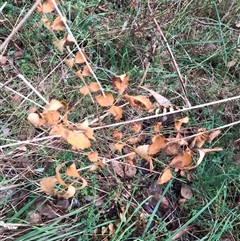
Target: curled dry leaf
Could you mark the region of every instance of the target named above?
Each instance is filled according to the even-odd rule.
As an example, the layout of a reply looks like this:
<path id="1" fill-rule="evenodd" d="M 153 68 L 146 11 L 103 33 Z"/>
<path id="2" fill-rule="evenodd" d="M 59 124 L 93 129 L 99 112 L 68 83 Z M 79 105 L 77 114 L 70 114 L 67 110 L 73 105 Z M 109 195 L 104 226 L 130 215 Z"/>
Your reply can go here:
<path id="1" fill-rule="evenodd" d="M 66 28 L 64 22 L 59 15 L 54 21 L 52 25 L 52 29 L 55 30 L 64 30 Z"/>
<path id="2" fill-rule="evenodd" d="M 165 155 L 170 156 L 174 156 L 178 154 L 179 149 L 180 145 L 176 142 L 171 142 L 173 143 L 169 143 L 165 146 L 164 151 L 163 149 Z"/>
<path id="3" fill-rule="evenodd" d="M 121 107 L 117 106 L 111 106 L 111 109 L 110 107 L 109 112 L 113 115 L 115 120 L 120 120 L 122 117 L 123 111 Z"/>
<path id="4" fill-rule="evenodd" d="M 187 150 L 184 151 L 180 153 L 175 157 L 173 159 L 170 163 L 169 166 L 174 168 L 176 169 L 180 169 L 180 170 L 188 168 L 192 162 L 192 156 L 191 156 L 189 151 Z"/>
<path id="5" fill-rule="evenodd" d="M 62 163 L 60 164 L 55 168 L 56 176 L 58 183 L 64 186 L 67 186 L 65 182 L 63 180 L 60 173 L 60 169 L 64 166 L 65 166 L 65 163 Z"/>
<path id="6" fill-rule="evenodd" d="M 57 193 L 57 195 L 60 199 L 61 198 L 67 199 L 74 196 L 74 195 L 76 191 L 75 187 L 71 185 L 69 185 L 67 191 L 60 193 L 61 192 Z"/>
<path id="7" fill-rule="evenodd" d="M 129 75 L 127 74 L 123 74 L 118 76 L 113 77 L 113 86 L 114 88 L 120 95 L 123 94 L 123 93 L 128 86 L 129 80 Z"/>
<path id="8" fill-rule="evenodd" d="M 142 127 L 141 123 L 137 123 L 133 124 L 130 128 L 131 130 L 137 134 L 141 131 Z"/>
<path id="9" fill-rule="evenodd" d="M 57 181 L 58 181 L 56 177 L 46 177 L 48 178 L 43 178 L 40 183 L 40 187 L 42 191 L 49 195 L 53 195 L 53 196 L 55 195 L 55 191 L 54 186 Z"/>
<path id="10" fill-rule="evenodd" d="M 70 34 L 68 33 L 67 32 L 64 36 L 65 43 L 64 47 L 65 46 L 73 45 L 74 44 L 74 40 Z M 75 63 L 75 60 L 74 61 Z"/>
<path id="11" fill-rule="evenodd" d="M 197 147 L 201 148 L 208 139 L 209 137 L 209 133 L 205 131 L 207 130 L 205 128 L 201 128 L 197 130 L 197 132 L 199 135 L 195 137 L 189 147 L 192 148 L 196 145 L 194 144 L 197 144 Z"/>
<path id="12" fill-rule="evenodd" d="M 132 107 L 140 107 L 140 108 L 148 110 L 153 109 L 153 106 L 149 99 L 146 97 L 141 95 L 137 96 L 131 96 L 127 94 L 126 93 L 123 97 L 127 100 Z"/>
<path id="13" fill-rule="evenodd" d="M 80 64 L 81 64 L 85 63 L 84 56 L 86 60 L 88 57 L 84 50 L 80 50 L 83 52 L 81 53 L 78 51 L 76 54 L 75 59 L 75 63 Z"/>
<path id="14" fill-rule="evenodd" d="M 210 144 L 213 140 L 214 139 L 221 133 L 221 130 L 213 130 L 215 131 L 211 131 L 208 137 L 208 142 L 210 142 Z"/>
<path id="15" fill-rule="evenodd" d="M 190 188 L 186 186 L 182 186 L 181 189 L 181 193 L 182 197 L 186 198 L 187 199 L 188 199 L 192 198 L 193 194 L 191 189 Z"/>
<path id="16" fill-rule="evenodd" d="M 133 150 L 138 154 L 138 155 L 144 159 L 149 162 L 150 168 L 150 172 L 152 172 L 154 167 L 153 168 L 152 158 L 148 155 L 148 151 L 149 145 L 143 145 L 139 146 Z"/>
<path id="17" fill-rule="evenodd" d="M 150 92 L 150 93 L 156 100 L 161 106 L 168 108 L 170 105 L 171 107 L 171 102 L 163 96 L 154 91 L 142 86 L 140 87 L 144 89 L 149 92 Z"/>
<path id="18" fill-rule="evenodd" d="M 148 150 L 148 154 L 151 155 L 153 155 L 157 153 L 163 148 L 165 147 L 168 142 L 165 138 L 165 137 L 161 135 L 158 135 L 154 137 L 152 141 L 153 143 L 149 146 Z"/>
<path id="19" fill-rule="evenodd" d="M 160 178 L 158 179 L 157 183 L 159 184 L 163 184 L 169 181 L 169 179 L 170 181 L 172 177 L 172 173 L 169 166 L 164 169 L 162 174 Z"/>
<path id="20" fill-rule="evenodd" d="M 135 152 L 131 152 L 130 154 L 129 152 L 129 155 L 125 157 L 125 162 L 126 162 L 131 165 L 135 164 L 133 162 L 136 156 L 136 153 Z"/>
<path id="21" fill-rule="evenodd" d="M 37 7 L 37 11 L 40 13 L 49 13 L 55 10 L 55 7 L 52 1 L 53 0 L 47 0 L 42 4 L 41 4 Z M 59 2 L 59 0 L 54 0 L 57 5 Z"/>
<path id="22" fill-rule="evenodd" d="M 94 140 L 95 141 L 96 140 L 94 136 L 94 130 L 92 128 L 88 127 L 87 130 L 84 131 L 84 134 L 90 139 Z"/>
<path id="23" fill-rule="evenodd" d="M 92 162 L 97 162 L 98 160 L 98 153 L 99 152 L 96 151 L 88 153 L 88 159 Z"/>
<path id="24" fill-rule="evenodd" d="M 123 137 L 121 136 L 123 135 L 121 131 L 116 130 L 114 131 L 113 131 L 112 135 L 114 139 L 119 140 Z"/>
<path id="25" fill-rule="evenodd" d="M 114 100 L 113 95 L 111 93 L 107 93 L 106 92 L 105 97 L 102 95 L 100 95 L 96 96 L 96 100 L 100 106 L 105 107 L 111 106 L 113 104 Z"/>
<path id="26" fill-rule="evenodd" d="M 76 168 L 76 166 L 74 162 L 73 164 L 66 169 L 66 174 L 70 177 L 75 177 L 80 178 L 80 176 Z"/>
<path id="27" fill-rule="evenodd" d="M 175 128 L 179 131 L 183 123 L 188 123 L 189 122 L 189 118 L 187 115 L 186 117 L 179 119 L 174 122 L 175 126 Z"/>

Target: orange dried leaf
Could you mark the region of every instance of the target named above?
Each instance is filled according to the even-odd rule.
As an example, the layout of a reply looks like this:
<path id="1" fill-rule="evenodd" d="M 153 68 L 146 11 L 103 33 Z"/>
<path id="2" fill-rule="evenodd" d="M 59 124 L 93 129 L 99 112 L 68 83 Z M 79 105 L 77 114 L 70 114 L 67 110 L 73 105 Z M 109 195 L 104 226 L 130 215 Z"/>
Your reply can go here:
<path id="1" fill-rule="evenodd" d="M 71 185 L 69 185 L 67 191 L 66 191 L 62 193 L 57 193 L 57 196 L 60 198 L 69 199 L 67 198 L 73 197 L 76 191 L 75 187 L 74 187 Z"/>
<path id="2" fill-rule="evenodd" d="M 128 74 L 124 74 L 122 75 L 113 77 L 113 86 L 116 91 L 120 94 L 124 94 L 123 93 L 128 86 L 129 80 L 129 76 Z"/>
<path id="3" fill-rule="evenodd" d="M 63 103 L 55 99 L 52 99 L 49 103 L 49 104 L 45 106 L 46 111 L 54 111 L 60 109 L 62 107 L 64 107 Z"/>
<path id="4" fill-rule="evenodd" d="M 63 180 L 60 173 L 60 170 L 64 165 L 65 167 L 65 163 L 61 163 L 63 164 L 59 164 L 55 169 L 56 175 L 57 180 L 61 185 L 66 186 L 66 184 Z"/>
<path id="5" fill-rule="evenodd" d="M 41 13 L 49 13 L 55 10 L 55 7 L 53 3 L 52 4 L 52 0 L 46 0 L 44 3 L 39 5 L 37 9 L 38 12 Z M 59 0 L 54 0 L 57 5 L 59 2 Z"/>
<path id="6" fill-rule="evenodd" d="M 142 136 L 138 136 L 136 137 L 130 137 L 128 141 L 128 143 L 132 145 L 137 143 L 141 141 L 142 141 Z"/>
<path id="7" fill-rule="evenodd" d="M 82 183 L 83 184 L 79 187 L 76 187 L 76 190 L 80 190 L 86 187 L 87 186 L 87 182 L 84 178 L 80 176 L 79 178 L 81 179 Z"/>
<path id="8" fill-rule="evenodd" d="M 106 96 L 104 97 L 103 95 L 99 95 L 96 97 L 96 101 L 97 101 L 99 105 L 104 107 L 111 106 L 113 104 L 114 100 L 113 95 L 109 93 L 108 93 L 104 95 Z"/>
<path id="9" fill-rule="evenodd" d="M 55 30 L 64 30 L 66 28 L 64 22 L 59 15 L 54 21 L 52 25 L 52 29 Z"/>
<path id="10" fill-rule="evenodd" d="M 123 97 L 127 100 L 132 107 L 140 107 L 140 108 L 148 110 L 153 109 L 152 103 L 150 101 L 147 97 L 141 95 L 137 96 L 131 96 L 127 94 L 126 93 Z"/>
<path id="11" fill-rule="evenodd" d="M 132 125 L 130 129 L 133 131 L 137 134 L 141 131 L 142 127 L 141 123 L 136 123 Z"/>
<path id="12" fill-rule="evenodd" d="M 172 171 L 171 173 L 170 167 L 168 167 L 164 169 L 162 174 L 160 178 L 158 179 L 157 183 L 160 184 L 160 185 L 165 183 L 169 181 L 170 179 L 171 181 L 172 175 Z"/>
<path id="13" fill-rule="evenodd" d="M 79 92 L 83 95 L 85 95 L 89 93 L 89 88 L 86 86 L 84 86 L 80 88 Z"/>
<path id="14" fill-rule="evenodd" d="M 94 130 L 92 128 L 88 127 L 87 130 L 84 131 L 84 134 L 90 139 L 94 140 L 95 141 L 96 140 L 94 136 Z"/>
<path id="15" fill-rule="evenodd" d="M 85 119 L 84 122 L 75 124 L 77 130 L 80 130 L 87 131 L 89 127 L 89 124 L 88 119 Z"/>
<path id="16" fill-rule="evenodd" d="M 92 71 L 93 73 L 92 66 L 90 63 L 88 67 L 88 65 L 85 65 L 83 68 L 82 75 L 85 76 L 92 76 Z"/>
<path id="17" fill-rule="evenodd" d="M 123 111 L 121 107 L 117 106 L 112 106 L 109 110 L 109 112 L 113 115 L 115 120 L 119 120 L 123 117 L 122 116 Z"/>
<path id="18" fill-rule="evenodd" d="M 99 152 L 96 151 L 88 153 L 88 159 L 92 162 L 97 162 L 98 160 L 98 153 Z"/>
<path id="19" fill-rule="evenodd" d="M 180 153 L 175 157 L 173 159 L 170 163 L 169 166 L 177 169 L 186 169 L 184 168 L 189 167 L 192 162 L 192 157 L 188 151 L 186 150 Z"/>
<path id="20" fill-rule="evenodd" d="M 40 183 L 40 187 L 42 191 L 49 195 L 53 195 L 53 196 L 55 195 L 55 191 L 54 186 L 57 181 L 58 181 L 56 177 L 46 177 L 48 178 L 43 178 Z"/>
<path id="21" fill-rule="evenodd" d="M 122 150 L 125 145 L 125 144 L 120 143 L 117 143 L 113 144 L 117 151 L 118 150 L 120 152 L 122 152 Z"/>
<path id="22" fill-rule="evenodd" d="M 66 169 L 66 174 L 70 177 L 75 177 L 80 178 L 80 176 L 76 168 L 76 166 L 74 162 L 73 164 Z"/>
<path id="23" fill-rule="evenodd" d="M 70 144 L 72 145 L 73 149 L 83 149 L 88 148 L 92 145 L 91 144 L 89 140 L 84 133 L 79 133 L 66 129 L 60 125 L 55 125 L 52 129 L 49 134 L 57 134 L 62 135 L 60 136 Z"/>
<path id="24" fill-rule="evenodd" d="M 165 138 L 165 137 L 161 135 L 158 135 L 154 137 L 152 141 L 153 143 L 149 146 L 148 153 L 149 155 L 153 155 L 157 153 L 163 148 L 165 147 L 168 142 Z"/>
<path id="25" fill-rule="evenodd" d="M 181 127 L 183 123 L 188 123 L 189 122 L 189 118 L 187 115 L 186 117 L 179 119 L 174 122 L 175 126 L 176 129 L 179 130 L 180 130 Z"/>
<path id="26" fill-rule="evenodd" d="M 134 152 L 132 152 L 130 153 L 129 154 L 126 158 L 125 156 L 125 161 L 131 165 L 135 164 L 133 162 L 136 156 L 136 153 Z"/>
<path id="27" fill-rule="evenodd" d="M 92 165 L 89 169 L 90 172 L 93 172 L 99 169 L 99 167 L 100 167 L 98 163 L 96 163 Z"/>
<path id="28" fill-rule="evenodd" d="M 52 125 L 56 124 L 59 121 L 60 117 L 60 113 L 57 111 L 48 111 L 41 114 L 41 116 L 46 120 L 47 124 Z"/>
<path id="29" fill-rule="evenodd" d="M 100 90 L 100 86 L 99 83 L 95 82 L 91 82 L 93 83 L 89 83 L 91 84 L 88 86 L 91 92 L 98 92 L 96 91 Z"/>
<path id="30" fill-rule="evenodd" d="M 162 122 L 158 122 L 154 124 L 154 132 L 157 133 L 159 132 L 162 126 Z"/>
<path id="31" fill-rule="evenodd" d="M 121 139 L 123 134 L 122 133 L 122 132 L 115 130 L 115 132 L 114 130 L 112 134 L 113 138 L 114 138 L 118 140 L 120 140 Z"/>
<path id="32" fill-rule="evenodd" d="M 68 33 L 67 32 L 64 36 L 65 42 L 65 46 L 73 45 L 74 44 L 74 40 L 70 34 Z M 75 58 L 73 58 L 74 60 L 75 63 Z"/>
<path id="33" fill-rule="evenodd" d="M 165 146 L 164 150 L 164 154 L 168 156 L 174 156 L 178 154 L 179 149 L 180 145 L 176 142 L 171 142 L 173 143 L 169 143 Z"/>
<path id="34" fill-rule="evenodd" d="M 83 52 L 81 53 L 78 51 L 76 54 L 75 59 L 75 63 L 80 64 L 86 63 L 85 62 L 85 60 L 86 59 L 88 58 L 88 57 L 84 50 L 80 50 Z M 86 58 L 84 59 L 84 56 Z"/>

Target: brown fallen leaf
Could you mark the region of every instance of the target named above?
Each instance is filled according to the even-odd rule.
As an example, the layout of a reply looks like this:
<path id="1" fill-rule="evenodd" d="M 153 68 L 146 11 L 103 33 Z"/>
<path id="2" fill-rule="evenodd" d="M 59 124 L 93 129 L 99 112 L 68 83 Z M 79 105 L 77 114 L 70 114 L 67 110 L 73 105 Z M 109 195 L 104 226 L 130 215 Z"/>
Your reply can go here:
<path id="1" fill-rule="evenodd" d="M 75 62 L 74 58 L 69 58 L 71 59 L 65 59 L 63 62 L 71 69 L 72 69 Z M 65 45 L 66 47 L 66 44 Z"/>
<path id="2" fill-rule="evenodd" d="M 171 167 L 176 169 L 180 169 L 181 170 L 189 167 L 192 162 L 192 157 L 189 152 L 190 151 L 186 150 L 180 153 L 175 157 L 172 160 L 169 165 Z"/>
<path id="3" fill-rule="evenodd" d="M 50 103 L 46 105 L 45 108 L 46 111 L 54 111 L 58 110 L 62 107 L 64 107 L 63 103 L 55 99 L 53 99 L 49 102 Z"/>
<path id="4" fill-rule="evenodd" d="M 88 57 L 84 50 L 82 49 L 81 48 L 82 54 L 78 51 L 76 54 L 75 59 L 75 63 L 80 64 L 81 64 L 85 63 L 84 56 L 86 60 Z"/>
<path id="5" fill-rule="evenodd" d="M 162 184 L 163 184 L 169 181 L 169 179 L 170 181 L 172 177 L 172 173 L 169 166 L 164 169 L 162 174 L 158 180 L 157 183 L 161 185 Z"/>
<path id="6" fill-rule="evenodd" d="M 180 131 L 178 130 L 180 130 L 183 123 L 188 123 L 189 122 L 189 118 L 187 115 L 186 117 L 179 119 L 174 122 L 176 130 Z"/>
<path id="7" fill-rule="evenodd" d="M 58 192 L 57 195 L 60 199 L 61 198 L 67 199 L 74 196 L 74 195 L 76 191 L 75 187 L 71 185 L 69 185 L 67 191 L 61 192 L 62 193 Z"/>
<path id="8" fill-rule="evenodd" d="M 213 140 L 214 139 L 221 133 L 221 130 L 213 130 L 215 131 L 211 131 L 208 137 L 208 142 L 210 142 L 210 144 Z"/>
<path id="9" fill-rule="evenodd" d="M 122 133 L 121 131 L 116 130 L 112 132 L 112 135 L 114 139 L 119 140 L 121 139 L 123 134 Z"/>
<path id="10" fill-rule="evenodd" d="M 162 126 L 162 122 L 158 122 L 154 124 L 154 132 L 157 133 L 159 132 Z"/>
<path id="11" fill-rule="evenodd" d="M 163 148 L 165 147 L 168 142 L 165 138 L 165 137 L 161 135 L 158 135 L 154 137 L 152 141 L 153 143 L 149 146 L 148 150 L 148 154 L 151 155 L 153 155 L 157 153 Z"/>
<path id="12" fill-rule="evenodd" d="M 123 111 L 121 107 L 117 106 L 111 106 L 111 109 L 110 107 L 109 112 L 113 115 L 115 120 L 120 120 L 122 117 Z"/>
<path id="13" fill-rule="evenodd" d="M 141 131 L 142 127 L 141 123 L 134 123 L 130 128 L 131 130 L 137 134 Z"/>
<path id="14" fill-rule="evenodd" d="M 52 25 L 52 29 L 55 30 L 65 30 L 66 27 L 63 20 L 62 20 L 60 16 L 58 16 L 54 21 Z"/>
<path id="15" fill-rule="evenodd" d="M 150 171 L 151 172 L 152 172 L 154 167 L 153 168 L 152 158 L 148 155 L 148 151 L 149 145 L 143 145 L 139 146 L 133 150 L 138 154 L 138 155 L 144 159 L 149 162 L 150 168 L 149 167 Z"/>
<path id="16" fill-rule="evenodd" d="M 98 160 L 98 153 L 99 152 L 96 151 L 88 153 L 88 159 L 92 162 L 97 162 Z"/>
<path id="17" fill-rule="evenodd" d="M 111 93 L 107 93 L 106 92 L 105 97 L 102 95 L 100 95 L 96 96 L 96 100 L 100 106 L 105 107 L 107 107 L 113 105 L 114 99 L 112 94 Z"/>
<path id="18" fill-rule="evenodd" d="M 90 63 L 89 66 L 87 65 L 84 66 L 82 71 L 82 75 L 85 76 L 92 76 L 92 71 L 93 73 L 92 66 Z"/>
<path id="19" fill-rule="evenodd" d="M 85 95 L 89 93 L 89 90 L 88 86 L 84 86 L 80 88 L 79 91 L 82 95 Z"/>
<path id="20" fill-rule="evenodd" d="M 116 150 L 119 150 L 117 151 L 122 152 L 122 150 L 125 145 L 126 144 L 120 143 L 117 143 L 113 144 Z"/>
<path id="21" fill-rule="evenodd" d="M 55 195 L 55 191 L 54 186 L 57 182 L 58 181 L 56 177 L 46 177 L 48 178 L 43 178 L 40 183 L 40 187 L 42 191 L 49 195 L 53 195 L 53 196 Z"/>
<path id="22" fill-rule="evenodd" d="M 64 50 L 64 46 L 66 41 L 65 39 L 57 40 L 59 39 L 53 41 L 53 44 L 62 54 Z"/>
<path id="23" fill-rule="evenodd" d="M 132 177 L 136 175 L 137 171 L 137 168 L 134 166 L 125 165 L 124 168 L 125 175 L 128 177 Z"/>
<path id="24" fill-rule="evenodd" d="M 128 86 L 129 80 L 129 75 L 127 74 L 123 74 L 118 76 L 113 77 L 113 86 L 114 88 L 120 95 L 123 94 L 123 93 Z"/>
<path id="25" fill-rule="evenodd" d="M 56 176 L 58 183 L 64 186 L 67 186 L 65 182 L 64 181 L 61 176 L 60 171 L 63 166 L 65 166 L 65 163 L 62 163 L 60 164 L 55 168 Z"/>
<path id="26" fill-rule="evenodd" d="M 88 86 L 91 92 L 98 92 L 96 91 L 100 90 L 100 86 L 99 83 L 95 82 L 93 82 L 88 85 L 90 86 Z"/>
<path id="27" fill-rule="evenodd" d="M 50 22 L 48 18 L 42 18 L 41 20 L 44 24 L 46 28 L 50 31 L 52 31 L 51 23 Z"/>
<path id="28" fill-rule="evenodd" d="M 141 95 L 137 96 L 131 96 L 127 94 L 126 94 L 122 96 L 124 97 L 122 98 L 125 98 L 129 103 L 132 107 L 140 107 L 140 108 L 148 110 L 153 109 L 153 106 L 149 99 L 146 97 Z"/>
<path id="29" fill-rule="evenodd" d="M 41 4 L 37 7 L 37 11 L 40 13 L 49 13 L 55 10 L 55 7 L 52 1 L 53 0 L 47 0 L 42 4 Z M 59 2 L 59 0 L 54 0 L 57 5 Z"/>
<path id="30" fill-rule="evenodd" d="M 76 166 L 74 162 L 73 164 L 66 169 L 66 174 L 70 177 L 75 177 L 80 178 L 80 176 L 76 168 Z"/>

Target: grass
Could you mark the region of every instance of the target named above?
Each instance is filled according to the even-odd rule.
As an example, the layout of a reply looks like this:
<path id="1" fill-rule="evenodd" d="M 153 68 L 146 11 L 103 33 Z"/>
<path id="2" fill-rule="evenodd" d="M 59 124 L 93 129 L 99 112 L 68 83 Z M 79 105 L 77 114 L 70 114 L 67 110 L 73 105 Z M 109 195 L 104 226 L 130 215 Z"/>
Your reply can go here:
<path id="1" fill-rule="evenodd" d="M 19 141 L 30 140 L 35 137 L 40 138 L 49 135 L 42 129 L 33 127 L 27 120 L 30 107 L 45 104 L 27 85 L 16 76 L 21 73 L 46 100 L 55 98 L 76 106 L 69 114 L 69 121 L 82 122 L 86 117 L 90 120 L 97 118 L 96 112 L 103 116 L 105 109 L 92 104 L 88 96 L 83 97 L 77 92 L 83 85 L 75 75 L 62 61 L 67 56 L 59 52 L 52 44 L 54 37 L 41 23 L 41 15 L 35 11 L 10 42 L 3 55 L 9 57 L 9 61 L 1 65 L 0 76 L 0 83 L 5 85 L 0 91 L 0 136 L 1 158 L 0 179 L 1 183 L 0 204 L 0 230 L 1 240 L 136 240 L 173 240 L 174 236 L 186 228 L 179 240 L 239 240 L 240 217 L 239 212 L 239 183 L 240 177 L 239 154 L 239 126 L 223 129 L 219 137 L 205 148 L 211 148 L 217 146 L 222 147 L 224 151 L 207 154 L 202 163 L 192 173 L 191 182 L 174 172 L 174 179 L 160 187 L 162 194 L 151 207 L 152 197 L 158 194 L 155 184 L 168 158 L 155 158 L 153 174 L 143 169 L 150 167 L 143 160 L 137 159 L 138 173 L 132 177 L 120 177 L 110 165 L 93 173 L 88 172 L 87 167 L 91 165 L 86 155 L 86 151 L 73 151 L 68 144 L 56 138 L 2 148 L 2 146 Z M 128 0 L 119 5 L 120 1 L 63 1 L 59 6 L 80 46 L 84 46 L 95 72 L 105 91 L 114 93 L 111 78 L 114 74 L 130 73 L 129 95 L 148 95 L 145 91 L 138 87 L 148 62 L 151 62 L 143 85 L 158 92 L 176 105 L 185 106 L 177 75 L 150 14 L 147 1 L 136 1 L 136 8 L 130 7 Z M 234 25 L 240 20 L 235 18 L 240 8 L 239 1 L 215 1 L 211 4 L 205 1 L 185 1 L 151 1 L 150 5 L 159 24 L 162 28 L 182 75 L 189 100 L 193 106 L 239 95 L 240 76 L 238 30 Z M 88 182 L 88 186 L 76 192 L 75 196 L 61 203 L 59 199 L 43 194 L 38 186 L 41 178 L 55 175 L 55 167 L 62 162 L 75 163 L 81 174 Z M 190 122 L 189 129 L 204 128 L 209 130 L 240 120 L 240 101 L 237 100 L 189 111 Z M 1 12 L 0 44 L 10 34 L 13 28 L 32 6 L 32 0 L 8 2 Z M 121 156 L 121 152 L 115 153 L 110 150 L 112 139 L 111 134 L 116 127 L 110 127 L 105 129 L 95 131 L 96 142 L 94 146 L 100 156 L 110 159 Z M 125 106 L 123 121 L 151 115 L 145 111 Z M 149 144 L 153 133 L 153 123 L 162 119 L 143 121 L 146 138 L 141 144 Z M 194 196 L 182 204 L 180 190 L 182 185 L 190 186 Z M 126 140 L 135 133 L 128 131 L 129 127 L 123 125 L 116 128 L 125 133 Z M 173 129 L 169 124 L 161 131 L 165 135 L 173 135 Z M 168 199 L 170 211 L 166 212 L 161 201 Z M 110 117 L 103 119 L 103 124 L 111 124 L 116 122 Z M 234 66 L 228 68 L 227 64 L 233 59 L 239 59 Z M 65 31 L 59 31 L 56 35 L 60 38 L 64 36 Z M 93 78 L 87 77 L 85 82 L 90 83 Z M 46 15 L 51 19 L 55 17 L 51 13 Z M 77 51 L 73 45 L 70 50 Z"/>

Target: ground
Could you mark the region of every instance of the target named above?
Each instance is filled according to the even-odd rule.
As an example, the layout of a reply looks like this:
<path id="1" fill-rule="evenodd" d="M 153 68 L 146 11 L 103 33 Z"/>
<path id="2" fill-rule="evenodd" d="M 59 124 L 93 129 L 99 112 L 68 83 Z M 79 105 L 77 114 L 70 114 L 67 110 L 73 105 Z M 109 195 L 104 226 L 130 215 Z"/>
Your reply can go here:
<path id="1" fill-rule="evenodd" d="M 82 95 L 78 90 L 86 84 L 74 73 L 85 65 L 77 63 L 71 68 L 63 61 L 77 53 L 76 45 L 67 46 L 62 53 L 52 42 L 63 38 L 68 30 L 49 31 L 41 20 L 44 16 L 51 22 L 58 16 L 57 10 L 44 14 L 34 11 L 0 54 L 0 108 L 1 112 L 0 117 L 0 232 L 1 240 L 168 240 L 239 240 L 240 216 L 239 212 L 240 198 L 240 174 L 239 133 L 240 105 L 239 98 L 227 99 L 239 95 L 240 85 L 240 2 L 235 0 L 223 1 L 146 1 L 99 1 L 95 0 L 81 1 L 60 1 L 58 6 L 79 46 L 84 50 L 93 70 L 105 93 L 112 93 L 118 106 L 123 106 L 123 117 L 118 120 L 107 114 L 108 108 L 93 103 L 89 95 Z M 170 181 L 161 184 L 159 178 L 174 157 L 164 154 L 164 149 L 153 156 L 153 171 L 148 161 L 136 154 L 135 160 L 126 162 L 125 155 L 138 146 L 149 145 L 155 134 L 154 124 L 162 122 L 160 133 L 165 139 L 176 137 L 175 121 L 185 116 L 189 116 L 189 122 L 181 127 L 180 132 L 187 140 L 189 146 L 198 129 L 205 128 L 208 132 L 220 127 L 221 133 L 210 143 L 205 143 L 204 148 L 220 147 L 222 151 L 208 153 L 197 168 L 186 170 L 184 174 L 171 168 L 173 176 Z M 94 130 L 95 141 L 91 140 L 91 148 L 73 150 L 72 145 L 62 138 L 49 136 L 51 126 L 35 126 L 27 120 L 30 112 L 41 113 L 44 105 L 53 99 L 64 102 L 71 109 L 68 114 L 68 120 L 72 123 L 82 123 L 87 118 Z M 77 190 L 71 198 L 62 198 L 56 195 L 48 195 L 39 187 L 42 179 L 56 175 L 56 169 L 62 162 L 66 171 L 72 164 L 76 165 L 79 174 L 87 183 L 87 187 Z M 14 1 L 0 2 L 0 46 L 34 4 L 31 0 Z M 134 107 L 118 92 L 112 83 L 114 76 L 124 74 L 129 75 L 129 83 L 124 93 L 133 96 L 146 96 L 153 104 L 151 111 L 141 102 Z M 152 118 L 156 113 L 162 114 L 163 109 L 145 88 L 140 88 L 139 83 L 143 87 L 155 91 L 169 100 L 174 108 L 190 108 L 181 114 L 160 116 Z M 90 171 L 93 164 L 88 157 L 88 152 L 98 151 L 100 167 L 94 171 Z M 113 136 L 113 131 L 120 131 L 123 136 L 119 142 L 126 144 L 121 151 L 116 150 L 113 145 L 116 141 Z M 84 82 L 88 84 L 96 81 L 92 75 L 84 77 Z M 138 123 L 141 127 L 140 132 L 132 130 L 134 123 Z M 198 150 L 193 148 L 194 162 L 198 160 Z M 189 107 L 189 102 L 192 107 L 209 103 L 196 109 Z M 184 146 L 177 151 L 184 152 L 188 149 Z M 63 175 L 64 180 L 71 181 L 67 175 Z M 129 143 L 135 137 L 137 141 Z M 60 184 L 54 188 L 63 188 Z"/>

